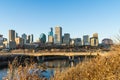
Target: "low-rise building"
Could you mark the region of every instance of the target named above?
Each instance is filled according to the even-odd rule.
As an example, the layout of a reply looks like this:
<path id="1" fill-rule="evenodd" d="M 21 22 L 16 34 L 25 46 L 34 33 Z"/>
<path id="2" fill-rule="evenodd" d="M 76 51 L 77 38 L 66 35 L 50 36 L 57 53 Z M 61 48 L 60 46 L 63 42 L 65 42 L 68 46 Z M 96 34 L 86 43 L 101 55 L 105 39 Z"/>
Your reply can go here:
<path id="1" fill-rule="evenodd" d="M 4 48 L 9 48 L 9 44 L 8 41 L 4 41 L 3 44 Z"/>
<path id="2" fill-rule="evenodd" d="M 112 45 L 113 44 L 113 40 L 108 38 L 106 38 L 102 40 L 102 44 L 108 45 Z"/>
<path id="3" fill-rule="evenodd" d="M 70 44 L 71 45 L 78 46 L 82 46 L 82 42 L 81 38 L 73 38 L 75 39 L 71 39 Z"/>

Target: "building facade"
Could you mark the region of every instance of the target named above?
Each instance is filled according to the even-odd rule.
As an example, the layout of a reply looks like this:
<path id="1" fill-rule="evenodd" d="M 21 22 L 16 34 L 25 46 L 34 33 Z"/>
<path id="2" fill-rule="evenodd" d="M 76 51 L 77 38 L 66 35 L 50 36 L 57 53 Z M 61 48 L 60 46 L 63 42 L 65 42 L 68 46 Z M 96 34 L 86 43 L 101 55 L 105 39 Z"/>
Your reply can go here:
<path id="1" fill-rule="evenodd" d="M 90 45 L 90 40 L 89 35 L 84 35 L 83 38 L 83 45 L 86 45 L 84 46 L 89 45 Z"/>
<path id="2" fill-rule="evenodd" d="M 24 39 L 19 37 L 15 39 L 16 45 L 17 46 L 22 47 L 24 44 Z"/>
<path id="3" fill-rule="evenodd" d="M 49 31 L 48 36 L 53 36 L 53 28 L 50 28 L 50 33 Z"/>
<path id="4" fill-rule="evenodd" d="M 52 36 L 48 36 L 48 43 L 54 43 L 54 37 Z"/>
<path id="5" fill-rule="evenodd" d="M 4 41 L 3 35 L 0 35 L 0 46 L 3 45 L 3 39 Z"/>
<path id="6" fill-rule="evenodd" d="M 93 36 L 94 38 L 98 38 L 98 33 L 94 33 Z"/>
<path id="7" fill-rule="evenodd" d="M 75 41 L 74 45 L 77 46 L 82 46 L 82 42 L 81 38 L 75 38 L 74 41 Z"/>
<path id="8" fill-rule="evenodd" d="M 54 43 L 53 30 L 53 28 L 50 28 L 50 32 L 48 34 L 48 43 Z"/>
<path id="9" fill-rule="evenodd" d="M 63 39 L 63 44 L 68 45 L 70 44 L 70 34 L 69 33 L 65 33 Z"/>
<path id="10" fill-rule="evenodd" d="M 46 35 L 43 33 L 41 34 L 39 39 L 41 43 L 46 43 Z"/>
<path id="11" fill-rule="evenodd" d="M 15 30 L 9 30 L 9 41 L 15 41 Z"/>
<path id="12" fill-rule="evenodd" d="M 58 45 L 62 44 L 62 28 L 58 26 L 56 27 L 55 28 L 55 39 L 54 43 L 56 44 L 60 44 Z"/>
<path id="13" fill-rule="evenodd" d="M 102 44 L 107 45 L 112 45 L 113 44 L 113 40 L 108 38 L 106 38 L 102 40 Z"/>
<path id="14" fill-rule="evenodd" d="M 22 38 L 24 39 L 24 43 L 25 45 L 27 40 L 27 36 L 24 32 L 24 34 L 22 34 Z"/>
<path id="15" fill-rule="evenodd" d="M 15 38 L 18 38 L 18 33 L 16 31 L 15 36 Z"/>
<path id="16" fill-rule="evenodd" d="M 34 39 L 34 37 L 32 33 L 30 36 L 30 43 L 33 43 Z"/>
<path id="17" fill-rule="evenodd" d="M 26 43 L 30 43 L 30 34 L 29 36 L 28 34 Z"/>
<path id="18" fill-rule="evenodd" d="M 96 37 L 91 37 L 90 40 L 90 45 L 93 46 L 98 46 L 99 44 L 98 38 Z"/>

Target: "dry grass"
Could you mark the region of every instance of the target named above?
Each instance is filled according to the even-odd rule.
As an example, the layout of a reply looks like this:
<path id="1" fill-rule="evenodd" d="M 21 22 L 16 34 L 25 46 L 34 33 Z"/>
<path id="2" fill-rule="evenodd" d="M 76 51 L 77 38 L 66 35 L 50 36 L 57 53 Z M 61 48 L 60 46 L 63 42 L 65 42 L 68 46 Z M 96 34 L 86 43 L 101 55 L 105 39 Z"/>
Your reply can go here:
<path id="1" fill-rule="evenodd" d="M 44 78 L 40 78 L 39 75 L 38 75 L 36 70 L 40 71 L 39 70 L 41 69 L 42 70 L 45 68 L 37 65 L 39 64 L 32 62 L 34 61 L 27 62 L 26 60 L 24 66 L 20 65 L 20 63 L 19 63 L 17 58 L 11 63 L 9 63 L 9 68 L 8 75 L 6 77 L 7 79 L 5 80 L 9 79 L 7 80 L 47 80 Z"/>
<path id="2" fill-rule="evenodd" d="M 54 78 L 51 78 L 51 80 L 120 80 L 120 47 L 118 44 L 117 46 L 113 46 L 111 51 L 107 54 L 109 55 L 101 56 L 100 55 L 93 59 L 88 60 L 84 61 L 76 66 L 71 68 L 69 68 L 66 70 L 62 72 L 59 72 L 59 69 L 55 74 Z M 29 70 L 36 68 L 40 69 L 39 65 L 38 67 L 34 66 L 34 63 L 31 63 L 29 66 L 26 62 L 26 66 L 22 67 L 21 65 L 15 65 L 17 64 L 17 60 L 16 60 L 11 64 L 9 66 L 9 72 L 8 76 L 9 80 L 43 80 L 45 79 L 40 79 L 39 75 L 37 75 L 33 73 L 34 74 L 29 74 Z"/>
<path id="3" fill-rule="evenodd" d="M 64 72 L 60 72 L 56 74 L 55 75 L 54 79 L 52 80 L 120 80 L 120 46 L 115 46 L 111 49 L 113 50 L 107 54 L 109 55 L 103 56 L 99 56 L 91 60 L 83 62 L 79 64 L 75 67 L 70 68 L 66 71 Z"/>

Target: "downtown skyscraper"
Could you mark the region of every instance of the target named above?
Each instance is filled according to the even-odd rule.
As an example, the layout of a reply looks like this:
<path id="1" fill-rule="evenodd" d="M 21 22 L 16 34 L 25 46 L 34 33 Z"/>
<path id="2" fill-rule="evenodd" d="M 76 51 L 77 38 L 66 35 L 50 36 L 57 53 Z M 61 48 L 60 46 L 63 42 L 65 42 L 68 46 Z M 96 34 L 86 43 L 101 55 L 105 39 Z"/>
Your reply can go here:
<path id="1" fill-rule="evenodd" d="M 55 39 L 54 43 L 59 45 L 62 44 L 62 27 L 58 26 L 56 26 L 55 29 L 55 37 L 54 41 Z"/>
<path id="2" fill-rule="evenodd" d="M 9 30 L 9 41 L 15 41 L 15 30 Z"/>

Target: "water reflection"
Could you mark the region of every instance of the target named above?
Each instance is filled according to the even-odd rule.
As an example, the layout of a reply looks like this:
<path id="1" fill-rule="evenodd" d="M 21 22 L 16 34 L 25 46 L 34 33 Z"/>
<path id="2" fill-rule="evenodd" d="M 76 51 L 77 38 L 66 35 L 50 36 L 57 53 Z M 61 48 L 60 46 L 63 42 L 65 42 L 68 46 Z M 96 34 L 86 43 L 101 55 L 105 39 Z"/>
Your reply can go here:
<path id="1" fill-rule="evenodd" d="M 60 72 L 65 70 L 67 67 L 71 67 L 71 64 L 74 66 L 80 62 L 80 60 L 79 59 L 75 59 L 73 62 L 68 60 L 60 60 L 46 61 L 40 63 L 38 64 L 44 68 L 42 69 L 36 69 L 30 70 L 30 72 L 31 74 L 35 72 L 36 74 L 37 72 L 39 76 L 43 78 L 47 78 L 49 80 L 50 78 L 50 77 L 54 76 L 54 75 L 59 69 Z M 2 69 L 4 70 L 0 70 L 0 80 L 2 80 L 2 76 L 3 77 L 7 75 L 7 69 Z"/>
<path id="2" fill-rule="evenodd" d="M 3 77 L 7 75 L 7 69 L 3 69 L 1 70 L 0 71 L 0 80 L 2 80 Z"/>

